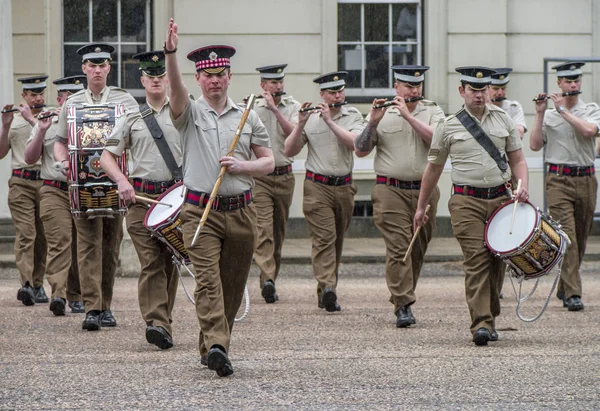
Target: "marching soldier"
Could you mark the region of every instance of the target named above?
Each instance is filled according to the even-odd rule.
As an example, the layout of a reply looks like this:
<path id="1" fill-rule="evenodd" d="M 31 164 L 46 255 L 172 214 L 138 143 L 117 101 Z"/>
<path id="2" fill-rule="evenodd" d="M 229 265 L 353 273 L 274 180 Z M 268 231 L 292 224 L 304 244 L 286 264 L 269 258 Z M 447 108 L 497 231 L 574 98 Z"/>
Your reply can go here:
<path id="1" fill-rule="evenodd" d="M 76 232 L 71 211 L 67 178 L 55 165 L 54 156 L 54 147 L 58 117 L 53 116 L 40 119 L 33 129 L 25 151 L 25 161 L 29 164 L 34 164 L 41 158 L 41 176 L 44 185 L 39 189 L 41 211 L 40 215 L 46 235 L 48 246 L 46 271 L 47 279 L 53 289 L 49 309 L 57 316 L 65 315 L 67 299 L 72 313 L 84 313 L 84 308 L 81 299 L 81 295 L 77 263 Z M 68 96 L 84 88 L 86 77 L 80 75 L 61 78 L 53 81 L 57 88 L 57 102 L 59 106 L 58 111 L 50 114 L 59 113 L 61 107 Z"/>
<path id="2" fill-rule="evenodd" d="M 453 194 L 448 203 L 453 231 L 461 247 L 464 257 L 463 267 L 465 272 L 465 292 L 471 318 L 471 331 L 474 343 L 478 346 L 487 345 L 489 341 L 497 341 L 496 318 L 500 313 L 498 279 L 504 268 L 504 263 L 490 252 L 483 243 L 486 222 L 498 207 L 509 200 L 508 190 L 506 184 L 510 179 L 510 171 L 514 172 L 516 178 L 522 180 L 521 188 L 514 193 L 517 200 L 528 201 L 528 173 L 527 164 L 522 152 L 522 144 L 514 123 L 507 113 L 492 104 L 486 104 L 489 98 L 488 90 L 493 70 L 486 67 L 457 67 L 456 72 L 461 73 L 459 92 L 464 101 L 464 108 L 455 114 L 439 122 L 434 133 L 428 157 L 429 162 L 423 176 L 417 211 L 414 218 L 416 228 L 424 225 L 428 218 L 424 213 L 444 168 L 446 161 L 450 155 L 452 167 Z"/>
<path id="3" fill-rule="evenodd" d="M 510 100 L 506 99 L 506 89 L 510 79 L 510 73 L 513 71 L 512 68 L 495 68 L 495 74 L 491 75 L 490 98 L 493 104 L 507 112 L 514 122 L 517 130 L 521 139 L 523 139 L 524 134 L 527 130 L 523 109 L 521 105 L 518 101 Z"/>
<path id="4" fill-rule="evenodd" d="M 102 326 L 113 327 L 117 324 L 111 309 L 115 273 L 118 261 L 120 243 L 122 238 L 122 218 L 116 215 L 114 218 L 102 217 L 90 219 L 76 219 L 78 263 L 82 295 L 86 312 L 86 317 L 82 324 L 82 329 L 90 331 L 100 330 Z M 68 130 L 66 106 L 81 104 L 94 104 L 123 103 L 126 111 L 139 111 L 138 104 L 130 94 L 119 88 L 107 86 L 107 78 L 110 71 L 111 54 L 114 50 L 114 46 L 98 43 L 94 43 L 81 47 L 77 52 L 82 58 L 82 70 L 87 77 L 87 88 L 69 96 L 59 116 L 54 147 L 55 160 L 62 164 L 65 175 L 69 173 Z"/>
<path id="5" fill-rule="evenodd" d="M 184 184 L 187 188 L 186 202 L 183 206 L 181 215 L 185 245 L 196 273 L 195 302 L 200 329 L 199 346 L 202 362 L 221 377 L 230 376 L 234 371 L 228 356 L 231 334 L 235 317 L 241 303 L 255 247 L 256 225 L 256 211 L 252 199 L 253 177 L 266 175 L 274 170 L 274 160 L 267 131 L 255 111 L 250 111 L 232 156 L 227 154 L 243 115 L 242 111 L 227 94 L 231 78 L 231 59 L 236 50 L 229 46 L 206 46 L 190 52 L 187 57 L 194 62 L 196 70 L 195 78 L 202 91 L 200 98 L 194 101 L 188 96 L 175 55 L 178 43 L 177 26 L 171 18 L 164 48 L 170 90 L 170 111 L 173 123 L 182 138 Z M 199 233 L 196 242 L 192 243 L 222 167 L 228 171 L 223 176 L 203 229 Z"/>
<path id="6" fill-rule="evenodd" d="M 152 51 L 133 56 L 140 61 L 141 81 L 146 93 L 146 104 L 141 107 L 141 113 L 134 112 L 120 118 L 107 144 L 101 158 L 101 165 L 111 179 L 117 183 L 120 197 L 130 202 L 126 219 L 126 225 L 141 264 L 141 271 L 138 283 L 138 296 L 141 314 L 146 324 L 146 341 L 162 349 L 168 349 L 173 346 L 172 331 L 172 312 L 177 292 L 178 278 L 172 261 L 173 256 L 165 244 L 151 235 L 144 222 L 148 209 L 147 204 L 136 201 L 136 195 L 154 200 L 181 179 L 181 167 L 182 157 L 179 133 L 174 127 L 169 114 L 169 101 L 167 97 L 168 80 L 166 76 L 164 53 L 160 51 Z M 129 173 L 129 178 L 123 174 L 115 161 L 126 149 L 130 150 L 133 167 Z"/>
<path id="7" fill-rule="evenodd" d="M 547 96 L 540 93 L 535 104 L 536 112 L 530 140 L 530 148 L 536 152 L 546 146 L 546 161 L 548 165 L 548 172 L 546 178 L 546 195 L 549 211 L 553 218 L 559 222 L 571 241 L 564 258 L 557 294 L 569 311 L 579 311 L 585 309 L 582 300 L 582 283 L 579 270 L 584 256 L 588 237 L 592 229 L 597 193 L 597 181 L 594 168 L 595 150 L 595 138 L 600 132 L 600 109 L 596 103 L 585 103 L 577 96 L 581 90 L 583 62 L 571 62 L 560 64 L 553 67 L 557 72 L 557 84 L 560 90 Z M 554 104 L 555 109 L 547 109 L 548 97 Z"/>
<path id="8" fill-rule="evenodd" d="M 261 99 L 257 100 L 254 109 L 267 129 L 271 142 L 275 163 L 275 170 L 267 176 L 256 178 L 253 194 L 257 212 L 257 247 L 253 258 L 260 271 L 260 283 L 262 296 L 267 303 L 273 303 L 278 300 L 275 283 L 279 273 L 281 264 L 281 253 L 289 211 L 294 191 L 295 179 L 292 173 L 292 166 L 293 158 L 285 156 L 284 151 L 285 140 L 291 132 L 298 121 L 298 111 L 301 105 L 290 96 L 283 96 L 285 71 L 286 64 L 261 67 L 255 69 L 260 72 L 261 80 L 260 84 L 264 92 Z"/>
<path id="9" fill-rule="evenodd" d="M 338 271 L 342 253 L 344 236 L 353 215 L 355 188 L 352 181 L 354 141 L 364 128 L 364 120 L 357 108 L 345 107 L 345 90 L 347 72 L 342 71 L 325 74 L 312 80 L 320 86 L 320 94 L 323 101 L 310 110 L 310 103 L 303 103 L 299 118 L 299 122 L 285 142 L 285 156 L 295 156 L 308 143 L 308 153 L 306 161 L 306 175 L 304 185 L 303 211 L 311 232 L 312 244 L 312 263 L 314 275 L 318 283 L 317 290 L 318 306 L 329 312 L 340 311 L 336 291 L 338 279 Z"/>
<path id="10" fill-rule="evenodd" d="M 433 233 L 439 195 L 439 188 L 435 187 L 430 203 L 429 220 L 421 230 L 406 262 L 403 261 L 413 235 L 413 218 L 416 210 L 423 173 L 427 162 L 427 155 L 435 127 L 444 117 L 443 110 L 431 101 L 423 100 L 422 93 L 424 74 L 430 67 L 424 66 L 391 66 L 396 80 L 394 86 L 397 95 L 388 108 L 373 108 L 367 118 L 367 126 L 357 138 L 355 144 L 357 157 L 365 157 L 376 147 L 374 167 L 377 176 L 372 195 L 373 203 L 374 222 L 382 233 L 387 248 L 386 267 L 386 277 L 388 288 L 391 294 L 390 301 L 394 306 L 397 327 L 405 328 L 417 322 L 410 307 L 416 302 L 415 292 L 426 250 Z M 385 99 L 377 99 L 373 102 L 374 107 L 385 103 Z"/>
<path id="11" fill-rule="evenodd" d="M 0 132 L 0 159 L 4 158 L 11 149 L 11 158 L 12 176 L 9 181 L 8 203 L 16 233 L 14 248 L 16 264 L 20 274 L 21 287 L 18 291 L 17 297 L 24 305 L 29 306 L 39 303 L 45 303 L 49 301 L 43 286 L 43 280 L 45 271 L 46 245 L 42 223 L 40 219 L 39 190 L 42 183 L 40 176 L 40 160 L 31 166 L 24 160 L 24 153 L 26 145 L 33 127 L 37 121 L 35 117 L 42 111 L 45 106 L 46 75 L 37 76 L 17 79 L 22 83 L 22 96 L 24 101 L 13 109 L 13 105 L 7 105 L 3 107 L 2 118 L 2 126 Z"/>

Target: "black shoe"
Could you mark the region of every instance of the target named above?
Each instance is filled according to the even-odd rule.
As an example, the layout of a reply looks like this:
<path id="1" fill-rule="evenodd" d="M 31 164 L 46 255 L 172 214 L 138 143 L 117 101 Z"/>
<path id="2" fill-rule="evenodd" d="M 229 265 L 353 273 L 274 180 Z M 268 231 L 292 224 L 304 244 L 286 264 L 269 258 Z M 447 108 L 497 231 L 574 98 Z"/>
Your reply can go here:
<path id="1" fill-rule="evenodd" d="M 503 299 L 504 297 L 503 292 L 500 292 L 499 295 L 499 299 Z"/>
<path id="2" fill-rule="evenodd" d="M 85 318 L 82 324 L 82 329 L 90 331 L 97 331 L 101 329 L 101 321 L 100 317 L 102 312 L 97 310 L 92 310 L 87 313 Z"/>
<path id="3" fill-rule="evenodd" d="M 21 301 L 26 306 L 31 306 L 35 304 L 35 295 L 34 290 L 29 284 L 28 282 L 24 287 L 20 288 L 17 295 L 17 299 Z"/>
<path id="4" fill-rule="evenodd" d="M 496 330 L 492 330 L 492 332 L 490 334 L 490 341 L 494 342 L 497 341 L 498 341 L 499 337 L 497 332 Z"/>
<path id="5" fill-rule="evenodd" d="M 276 293 L 276 289 L 273 281 L 269 280 L 263 284 L 263 285 L 261 293 L 262 297 L 264 298 L 266 303 L 274 303 L 278 301 L 278 297 Z"/>
<path id="6" fill-rule="evenodd" d="M 584 309 L 584 305 L 579 296 L 575 296 L 568 298 L 566 301 L 566 305 L 568 309 L 568 311 L 579 311 Z"/>
<path id="7" fill-rule="evenodd" d="M 69 301 L 68 304 L 70 308 L 72 313 L 84 313 L 85 311 L 84 305 L 83 302 L 79 301 Z"/>
<path id="8" fill-rule="evenodd" d="M 396 312 L 397 319 L 396 324 L 397 328 L 406 328 L 411 325 L 416 323 L 416 321 L 412 315 L 411 311 L 410 306 L 405 306 L 399 308 Z"/>
<path id="9" fill-rule="evenodd" d="M 52 299 L 52 301 L 49 307 L 50 311 L 52 311 L 55 316 L 64 316 L 65 314 L 65 310 L 66 304 L 64 299 L 57 297 L 56 297 Z"/>
<path id="10" fill-rule="evenodd" d="M 207 361 L 207 365 L 209 369 L 215 371 L 219 377 L 225 377 L 233 374 L 234 371 L 226 353 L 221 347 L 217 346 L 213 346 L 208 352 Z"/>
<path id="11" fill-rule="evenodd" d="M 491 336 L 490 332 L 487 328 L 481 327 L 483 328 L 480 328 L 474 333 L 473 338 L 473 342 L 478 346 L 486 346 L 489 340 L 490 342 L 491 340 Z"/>
<path id="12" fill-rule="evenodd" d="M 201 356 L 200 361 L 201 365 L 206 366 L 208 365 L 208 361 L 207 356 Z"/>
<path id="13" fill-rule="evenodd" d="M 103 310 L 101 314 L 100 321 L 101 319 L 101 326 L 106 327 L 116 327 L 117 323 L 115 318 L 110 310 Z"/>
<path id="14" fill-rule="evenodd" d="M 47 295 L 43 286 L 38 287 L 40 288 L 34 288 L 35 300 L 36 303 L 45 303 L 49 302 L 49 299 Z"/>
<path id="15" fill-rule="evenodd" d="M 146 331 L 146 339 L 148 343 L 153 344 L 163 350 L 173 348 L 173 342 L 172 338 L 163 327 L 151 326 L 147 326 Z"/>
<path id="16" fill-rule="evenodd" d="M 331 289 L 325 289 L 323 293 L 322 300 L 322 304 L 327 312 L 332 312 L 339 311 L 342 309 L 341 308 L 337 302 L 337 297 L 335 292 Z"/>

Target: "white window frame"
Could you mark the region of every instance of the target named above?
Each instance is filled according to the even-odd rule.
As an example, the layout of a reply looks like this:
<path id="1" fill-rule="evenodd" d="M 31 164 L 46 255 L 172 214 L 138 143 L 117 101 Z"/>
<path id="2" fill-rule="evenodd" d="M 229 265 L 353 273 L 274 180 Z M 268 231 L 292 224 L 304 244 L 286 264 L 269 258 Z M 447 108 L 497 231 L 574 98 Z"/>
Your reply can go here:
<path id="1" fill-rule="evenodd" d="M 393 46 L 398 45 L 412 45 L 416 47 L 417 64 L 421 64 L 422 54 L 422 0 L 338 0 L 338 3 L 348 3 L 361 4 L 361 41 L 337 41 L 337 47 L 347 45 L 359 45 L 361 49 L 361 60 L 362 64 L 361 73 L 361 88 L 346 88 L 346 96 L 356 97 L 390 96 L 395 95 L 393 88 L 365 88 L 366 74 L 366 46 L 377 45 L 388 45 L 388 62 L 392 62 Z M 392 41 L 394 23 L 392 20 L 392 4 L 417 4 L 417 30 L 416 28 L 417 39 L 416 43 L 403 41 Z M 365 15 L 364 4 L 388 4 L 388 41 L 382 42 L 365 41 Z M 393 75 L 391 70 L 389 70 L 388 76 L 388 84 L 393 84 Z M 341 66 L 338 70 L 344 70 Z"/>
<path id="2" fill-rule="evenodd" d="M 125 42 L 121 41 L 121 5 L 125 0 L 117 0 L 117 38 L 116 42 L 107 42 L 115 47 L 114 58 L 116 55 L 116 63 L 118 68 L 117 73 L 117 83 L 120 88 L 122 84 L 122 63 L 121 54 L 122 46 L 135 45 L 146 45 L 146 51 L 150 51 L 151 43 L 151 0 L 146 0 L 146 8 L 145 12 L 146 26 L 146 42 Z M 62 51 L 63 56 L 62 71 L 64 74 L 64 46 L 75 45 L 83 46 L 90 43 L 94 42 L 93 37 L 93 20 L 92 6 L 94 1 L 103 1 L 101 0 L 88 0 L 88 16 L 89 34 L 87 42 L 64 42 L 64 30 L 61 31 L 62 43 Z M 135 97 L 140 97 L 145 95 L 143 89 L 127 89 Z M 64 2 L 61 2 L 62 18 L 65 12 L 64 7 Z M 64 25 L 64 17 L 63 22 Z"/>

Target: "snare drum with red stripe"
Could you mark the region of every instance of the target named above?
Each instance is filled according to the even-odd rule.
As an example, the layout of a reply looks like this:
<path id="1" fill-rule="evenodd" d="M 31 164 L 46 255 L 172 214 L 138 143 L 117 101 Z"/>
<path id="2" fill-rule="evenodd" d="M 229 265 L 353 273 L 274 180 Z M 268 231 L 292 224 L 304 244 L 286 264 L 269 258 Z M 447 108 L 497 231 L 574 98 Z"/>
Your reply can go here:
<path id="1" fill-rule="evenodd" d="M 175 257 L 181 263 L 186 264 L 190 263 L 189 257 L 184 245 L 180 217 L 181 211 L 185 198 L 184 192 L 186 187 L 181 182 L 174 185 L 156 199 L 161 203 L 169 205 L 153 204 L 148 211 L 144 220 L 144 225 L 155 237 L 164 242 Z"/>

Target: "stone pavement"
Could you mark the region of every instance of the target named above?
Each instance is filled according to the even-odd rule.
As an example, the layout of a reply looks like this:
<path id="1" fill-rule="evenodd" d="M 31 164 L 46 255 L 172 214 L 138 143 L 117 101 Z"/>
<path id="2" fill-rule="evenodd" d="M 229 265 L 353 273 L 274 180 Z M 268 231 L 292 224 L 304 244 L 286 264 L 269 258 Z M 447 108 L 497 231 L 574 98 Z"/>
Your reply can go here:
<path id="1" fill-rule="evenodd" d="M 311 266 L 286 264 L 277 288 L 282 300 L 275 304 L 264 304 L 259 295 L 257 269 L 253 268 L 249 283 L 251 307 L 247 319 L 235 325 L 230 355 L 236 374 L 224 380 L 200 365 L 197 349 L 198 326 L 194 309 L 180 289 L 174 312 L 174 348 L 163 352 L 145 342 L 144 327 L 137 304 L 137 281 L 133 278 L 117 278 L 113 308 L 119 326 L 97 332 L 81 331 L 82 313 L 53 317 L 46 304 L 26 307 L 16 300 L 16 285 L 14 279 L 0 279 L 0 410 L 18 409 L 113 410 L 282 410 L 585 410 L 600 409 L 600 341 L 598 330 L 600 291 L 599 263 L 584 263 L 585 311 L 576 313 L 567 312 L 554 297 L 544 316 L 535 323 L 522 323 L 515 315 L 515 298 L 505 298 L 497 326 L 501 340 L 479 348 L 471 342 L 460 262 L 425 264 L 430 274 L 421 278 L 417 292 L 419 298 L 413 309 L 418 323 L 409 329 L 396 329 L 381 264 L 343 264 L 338 291 L 342 311 L 331 315 L 317 308 Z M 527 309 L 530 314 L 541 306 L 553 278 L 546 276 Z M 191 289 L 193 280 L 187 277 L 183 282 Z M 505 294 L 512 294 L 509 283 L 505 285 Z"/>

